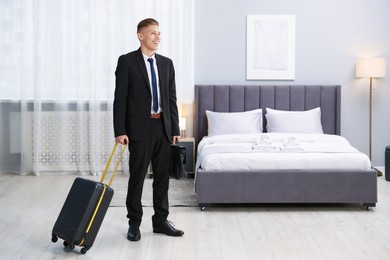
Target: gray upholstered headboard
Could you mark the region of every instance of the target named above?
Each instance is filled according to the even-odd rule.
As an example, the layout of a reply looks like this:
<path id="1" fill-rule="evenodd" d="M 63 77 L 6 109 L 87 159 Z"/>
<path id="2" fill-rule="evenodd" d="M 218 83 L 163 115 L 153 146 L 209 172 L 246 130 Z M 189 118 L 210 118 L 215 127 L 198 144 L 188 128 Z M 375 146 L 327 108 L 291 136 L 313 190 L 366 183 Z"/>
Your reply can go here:
<path id="1" fill-rule="evenodd" d="M 195 85 L 195 103 L 196 107 L 194 136 L 197 144 L 208 132 L 207 118 L 205 112 L 207 110 L 221 112 L 239 112 L 267 107 L 282 110 L 300 111 L 309 110 L 317 107 L 321 107 L 321 117 L 324 133 L 329 134 L 340 134 L 340 115 L 341 87 L 338 85 L 281 85 L 274 86 L 264 85 Z"/>

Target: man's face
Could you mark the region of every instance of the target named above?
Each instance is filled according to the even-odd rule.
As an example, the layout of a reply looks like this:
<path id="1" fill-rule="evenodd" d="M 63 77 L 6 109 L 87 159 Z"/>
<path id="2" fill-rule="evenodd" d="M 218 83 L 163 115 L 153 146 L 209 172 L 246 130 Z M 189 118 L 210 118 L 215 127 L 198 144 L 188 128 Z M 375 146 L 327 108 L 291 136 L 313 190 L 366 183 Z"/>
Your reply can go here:
<path id="1" fill-rule="evenodd" d="M 160 40 L 160 31 L 158 26 L 156 25 L 150 25 L 146 27 L 145 27 L 138 33 L 138 37 L 141 43 L 141 45 L 149 51 L 154 52 L 158 49 L 158 47 Z"/>

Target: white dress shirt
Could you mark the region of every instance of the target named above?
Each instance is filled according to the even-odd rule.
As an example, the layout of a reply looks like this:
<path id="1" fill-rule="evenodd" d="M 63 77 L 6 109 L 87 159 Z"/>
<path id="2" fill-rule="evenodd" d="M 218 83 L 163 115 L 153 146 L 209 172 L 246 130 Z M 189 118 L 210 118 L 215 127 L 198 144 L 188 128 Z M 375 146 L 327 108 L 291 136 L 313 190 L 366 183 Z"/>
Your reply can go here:
<path id="1" fill-rule="evenodd" d="M 156 59 L 154 53 L 153 56 L 149 57 L 144 54 L 143 55 L 144 59 L 147 70 L 150 85 L 150 89 L 151 93 L 153 93 L 152 88 L 152 80 L 151 73 L 150 62 L 148 62 L 148 59 L 151 58 L 153 59 L 153 64 L 156 75 L 157 88 L 158 102 L 158 109 L 157 113 L 160 113 L 161 111 L 161 105 L 160 90 L 159 77 Z M 153 114 L 155 113 L 153 109 L 153 101 L 151 104 L 151 114 Z"/>

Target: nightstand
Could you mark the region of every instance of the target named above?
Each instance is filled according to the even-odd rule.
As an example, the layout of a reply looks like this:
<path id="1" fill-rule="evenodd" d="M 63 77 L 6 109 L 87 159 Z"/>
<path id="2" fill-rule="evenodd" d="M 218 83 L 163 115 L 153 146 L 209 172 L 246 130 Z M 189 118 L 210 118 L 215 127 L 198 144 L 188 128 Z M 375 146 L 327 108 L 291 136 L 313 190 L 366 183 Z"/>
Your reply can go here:
<path id="1" fill-rule="evenodd" d="M 180 139 L 180 145 L 186 148 L 186 162 L 184 165 L 185 170 L 187 174 L 192 175 L 194 174 L 195 160 L 195 141 L 194 137 L 184 137 Z"/>

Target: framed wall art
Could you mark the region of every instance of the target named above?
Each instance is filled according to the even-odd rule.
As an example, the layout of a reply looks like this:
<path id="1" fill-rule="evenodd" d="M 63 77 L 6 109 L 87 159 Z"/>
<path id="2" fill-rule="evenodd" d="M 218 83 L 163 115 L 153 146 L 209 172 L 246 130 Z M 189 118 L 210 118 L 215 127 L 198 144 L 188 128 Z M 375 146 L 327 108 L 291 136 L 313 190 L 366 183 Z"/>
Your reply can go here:
<path id="1" fill-rule="evenodd" d="M 247 80 L 295 80 L 295 15 L 247 15 Z"/>

